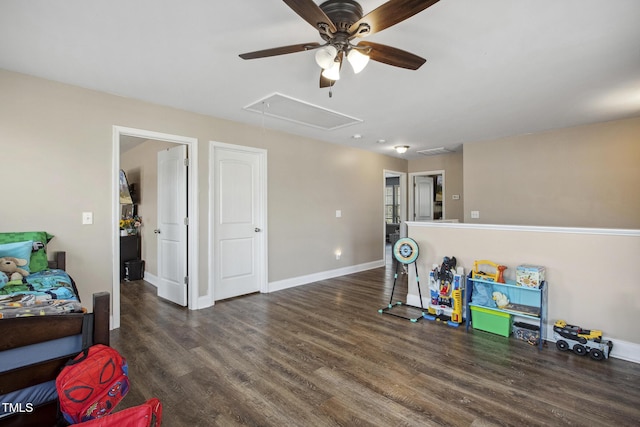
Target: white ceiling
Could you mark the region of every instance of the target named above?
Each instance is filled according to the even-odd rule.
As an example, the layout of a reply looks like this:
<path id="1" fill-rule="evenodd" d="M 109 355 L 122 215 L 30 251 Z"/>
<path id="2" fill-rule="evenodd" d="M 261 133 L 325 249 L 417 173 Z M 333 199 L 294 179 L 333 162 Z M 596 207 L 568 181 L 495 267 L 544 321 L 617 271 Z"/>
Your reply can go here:
<path id="1" fill-rule="evenodd" d="M 640 115 L 640 0 L 443 0 L 413 17 L 366 39 L 396 47 L 428 59 L 417 72 L 372 62 L 357 76 L 346 65 L 330 99 L 327 89 L 318 89 L 319 73 L 313 51 L 253 60 L 240 60 L 240 53 L 293 44 L 322 41 L 315 30 L 280 0 L 223 1 L 219 0 L 1 0 L 0 5 L 0 68 L 249 124 L 408 158 L 419 156 L 415 151 L 438 147 L 458 148 L 465 143 Z M 242 108 L 275 92 L 362 120 L 354 125 L 330 131 L 313 128 L 247 111 Z M 365 15 L 385 0 L 361 0 Z M 393 153 L 393 145 L 410 145 L 409 152 L 401 156 Z"/>

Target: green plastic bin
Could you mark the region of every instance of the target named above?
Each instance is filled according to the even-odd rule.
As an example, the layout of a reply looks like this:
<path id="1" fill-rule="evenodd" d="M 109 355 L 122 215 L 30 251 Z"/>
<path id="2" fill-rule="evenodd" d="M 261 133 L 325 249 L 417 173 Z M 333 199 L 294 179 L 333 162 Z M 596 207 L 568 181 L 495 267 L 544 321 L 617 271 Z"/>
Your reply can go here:
<path id="1" fill-rule="evenodd" d="M 472 318 L 472 324 L 473 328 L 503 336 L 508 337 L 510 336 L 512 329 L 512 316 L 511 314 L 489 309 L 489 308 L 475 306 L 471 306 Z"/>

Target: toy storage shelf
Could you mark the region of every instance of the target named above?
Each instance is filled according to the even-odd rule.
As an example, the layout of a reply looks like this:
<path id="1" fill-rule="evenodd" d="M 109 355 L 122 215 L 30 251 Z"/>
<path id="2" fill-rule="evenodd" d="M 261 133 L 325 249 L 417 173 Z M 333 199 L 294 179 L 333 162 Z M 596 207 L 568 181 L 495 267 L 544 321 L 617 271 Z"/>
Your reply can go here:
<path id="1" fill-rule="evenodd" d="M 546 333 L 545 326 L 547 319 L 547 283 L 543 281 L 539 288 L 527 287 L 516 285 L 515 281 L 507 280 L 505 284 L 477 278 L 472 278 L 470 274 L 467 278 L 466 307 L 466 330 L 473 326 L 472 312 L 471 307 L 479 307 L 499 313 L 506 313 L 511 315 L 526 323 L 533 324 L 539 328 L 540 338 L 537 346 L 541 349 L 546 338 Z M 509 304 L 505 307 L 501 308 L 487 304 L 486 305 L 473 302 L 473 294 L 478 286 L 483 286 L 489 296 L 494 292 L 500 292 L 506 295 L 509 300 Z"/>

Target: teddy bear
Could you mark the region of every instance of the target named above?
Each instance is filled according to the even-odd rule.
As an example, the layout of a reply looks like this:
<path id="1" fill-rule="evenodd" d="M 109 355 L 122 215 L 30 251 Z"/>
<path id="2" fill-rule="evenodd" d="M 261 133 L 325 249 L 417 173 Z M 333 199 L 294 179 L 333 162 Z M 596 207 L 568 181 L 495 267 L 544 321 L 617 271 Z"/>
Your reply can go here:
<path id="1" fill-rule="evenodd" d="M 10 257 L 2 257 L 0 260 L 0 271 L 6 273 L 10 281 L 22 280 L 24 276 L 28 276 L 29 272 L 21 268 L 20 267 L 28 264 L 27 260 L 18 258 Z"/>
<path id="2" fill-rule="evenodd" d="M 493 292 L 492 297 L 493 295 L 493 300 L 495 300 L 498 308 L 502 308 L 508 305 L 509 301 L 506 295 L 500 292 Z"/>

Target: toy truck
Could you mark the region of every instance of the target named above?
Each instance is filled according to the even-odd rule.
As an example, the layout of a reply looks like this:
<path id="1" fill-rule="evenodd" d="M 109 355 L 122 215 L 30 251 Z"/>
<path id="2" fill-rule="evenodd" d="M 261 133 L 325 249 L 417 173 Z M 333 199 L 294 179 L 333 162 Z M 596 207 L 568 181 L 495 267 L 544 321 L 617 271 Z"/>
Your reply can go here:
<path id="1" fill-rule="evenodd" d="M 570 349 L 577 355 L 585 355 L 588 353 L 593 360 L 602 360 L 608 358 L 613 346 L 612 342 L 602 338 L 602 331 L 598 330 L 589 330 L 583 329 L 578 326 L 568 324 L 563 320 L 559 320 L 555 322 L 553 329 L 556 342 L 556 347 L 562 351 L 566 351 Z"/>

